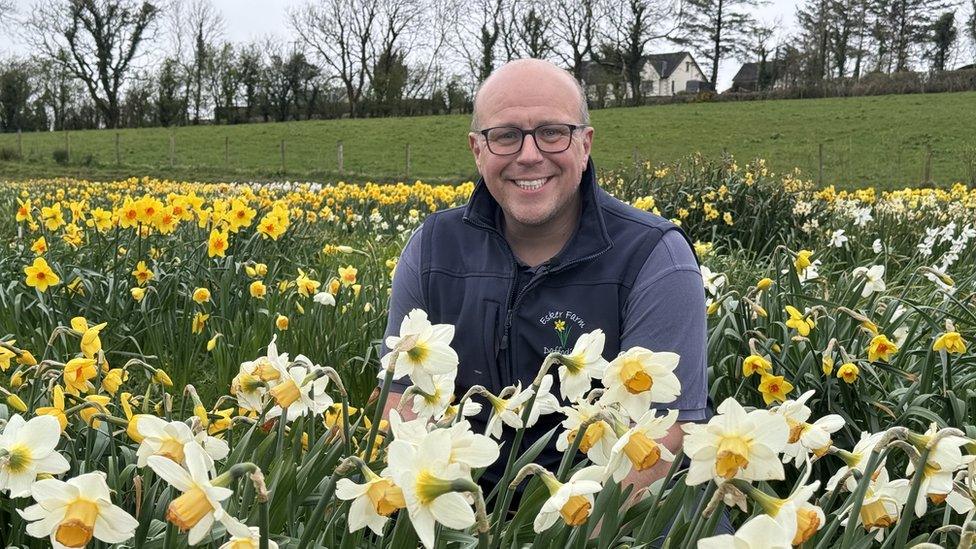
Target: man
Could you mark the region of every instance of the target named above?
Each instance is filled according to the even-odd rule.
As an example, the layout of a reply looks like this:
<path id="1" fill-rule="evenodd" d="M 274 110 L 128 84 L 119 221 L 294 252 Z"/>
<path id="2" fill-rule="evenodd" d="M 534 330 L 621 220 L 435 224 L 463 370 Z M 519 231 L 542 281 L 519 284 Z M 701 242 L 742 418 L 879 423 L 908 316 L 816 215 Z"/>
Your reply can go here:
<path id="1" fill-rule="evenodd" d="M 427 311 L 430 322 L 456 325 L 452 346 L 460 358 L 455 394 L 459 397 L 472 385 L 480 384 L 497 394 L 503 387 L 521 382 L 523 388 L 531 384 L 545 356 L 553 350 L 569 354 L 578 335 L 600 329 L 607 335 L 603 356 L 610 360 L 634 345 L 681 355 L 676 372 L 683 389 L 677 401 L 656 407 L 678 409 L 678 421 L 663 442 L 673 453 L 682 443 L 681 423 L 706 419 L 705 320 L 704 290 L 696 259 L 684 232 L 668 221 L 620 202 L 598 187 L 590 156 L 593 134 L 582 89 L 569 73 L 545 61 L 528 59 L 510 62 L 496 71 L 483 83 L 476 96 L 469 144 L 481 177 L 466 206 L 432 214 L 412 236 L 401 255 L 393 283 L 387 335 L 397 335 L 403 317 L 415 307 Z M 545 416 L 524 436 L 523 451 L 561 421 L 559 413 Z M 670 463 L 662 461 L 646 471 L 633 473 L 624 481 L 642 487 L 663 476 Z M 554 471 L 561 457 L 552 445 L 535 461 Z M 394 385 L 385 412 L 397 406 L 409 379 Z M 488 485 L 498 482 L 504 467 L 503 458 L 481 477 Z M 491 407 L 471 419 L 473 430 L 483 430 Z M 511 430 L 506 427 L 506 439 L 511 445 Z"/>

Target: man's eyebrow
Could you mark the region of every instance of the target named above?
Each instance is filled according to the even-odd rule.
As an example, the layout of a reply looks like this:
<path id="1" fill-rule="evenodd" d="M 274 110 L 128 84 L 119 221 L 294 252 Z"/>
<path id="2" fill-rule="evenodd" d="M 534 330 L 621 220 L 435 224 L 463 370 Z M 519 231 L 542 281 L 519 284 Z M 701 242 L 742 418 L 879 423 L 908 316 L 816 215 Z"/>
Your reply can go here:
<path id="1" fill-rule="evenodd" d="M 559 120 L 546 118 L 540 121 L 533 127 L 552 124 L 563 124 L 567 123 Z M 489 127 L 517 127 L 522 128 L 519 124 L 510 121 L 506 121 L 495 124 Z"/>

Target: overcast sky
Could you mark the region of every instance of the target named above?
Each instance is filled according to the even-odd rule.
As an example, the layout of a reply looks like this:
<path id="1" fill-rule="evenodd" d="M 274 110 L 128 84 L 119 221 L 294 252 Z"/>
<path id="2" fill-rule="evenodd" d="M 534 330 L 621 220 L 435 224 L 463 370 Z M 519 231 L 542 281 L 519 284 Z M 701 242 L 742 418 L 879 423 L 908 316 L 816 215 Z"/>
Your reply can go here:
<path id="1" fill-rule="evenodd" d="M 226 22 L 226 38 L 233 42 L 246 42 L 268 36 L 277 36 L 286 40 L 290 32 L 287 20 L 287 9 L 301 4 L 307 0 L 211 0 L 213 4 L 222 14 Z M 781 34 L 787 34 L 794 26 L 794 2 L 790 0 L 770 0 L 769 4 L 755 9 L 754 13 L 760 21 L 770 24 L 775 24 Z M 0 55 L 26 52 L 12 25 L 4 24 L 0 29 Z M 720 66 L 718 87 L 721 91 L 729 86 L 732 78 L 739 66 L 739 62 L 731 59 L 725 59 Z M 15 4 L 21 13 L 27 12 L 35 0 L 15 0 Z M 648 53 L 664 52 L 671 49 L 666 44 Z M 703 59 L 698 58 L 699 63 L 707 74 L 710 70 Z"/>

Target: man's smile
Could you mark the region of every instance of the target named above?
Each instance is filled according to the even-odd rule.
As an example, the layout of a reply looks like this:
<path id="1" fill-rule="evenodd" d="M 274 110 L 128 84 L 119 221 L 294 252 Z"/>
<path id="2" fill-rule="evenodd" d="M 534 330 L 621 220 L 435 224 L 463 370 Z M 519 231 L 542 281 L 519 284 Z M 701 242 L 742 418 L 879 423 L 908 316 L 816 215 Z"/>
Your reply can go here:
<path id="1" fill-rule="evenodd" d="M 534 192 L 543 188 L 554 176 L 550 176 L 548 177 L 530 179 L 510 179 L 511 182 L 524 191 Z"/>

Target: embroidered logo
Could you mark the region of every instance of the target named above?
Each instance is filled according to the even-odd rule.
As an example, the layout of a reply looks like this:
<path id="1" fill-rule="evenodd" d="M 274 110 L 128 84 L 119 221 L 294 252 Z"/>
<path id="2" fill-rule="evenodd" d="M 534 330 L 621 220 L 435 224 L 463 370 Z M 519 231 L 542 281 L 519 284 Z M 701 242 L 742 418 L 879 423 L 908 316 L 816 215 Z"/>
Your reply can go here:
<path id="1" fill-rule="evenodd" d="M 563 310 L 561 311 L 550 311 L 544 315 L 539 320 L 540 324 L 544 326 L 550 326 L 553 331 L 558 344 L 552 347 L 544 346 L 543 351 L 544 354 L 555 352 L 563 354 L 568 354 L 573 350 L 569 345 L 569 338 L 572 333 L 576 332 L 579 334 L 585 332 L 586 323 L 581 316 L 574 312 L 569 310 Z"/>

